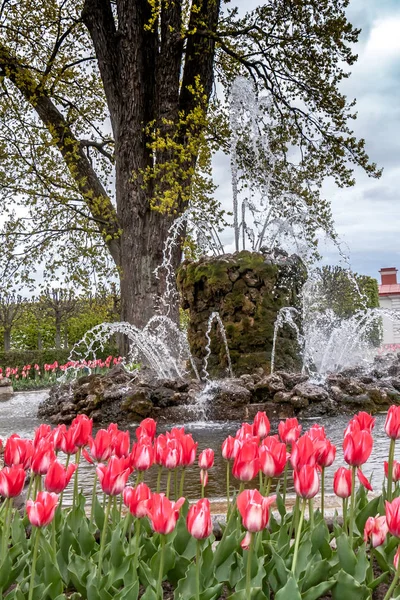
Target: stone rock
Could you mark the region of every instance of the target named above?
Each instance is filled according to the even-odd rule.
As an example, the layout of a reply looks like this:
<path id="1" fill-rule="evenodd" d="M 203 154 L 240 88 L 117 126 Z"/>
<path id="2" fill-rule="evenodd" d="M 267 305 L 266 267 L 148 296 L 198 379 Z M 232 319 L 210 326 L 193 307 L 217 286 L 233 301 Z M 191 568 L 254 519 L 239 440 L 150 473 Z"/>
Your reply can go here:
<path id="1" fill-rule="evenodd" d="M 1 377 L 3 378 L 0 378 L 0 388 L 4 387 L 8 387 L 11 386 L 12 388 L 12 382 L 9 378 L 5 377 Z"/>
<path id="2" fill-rule="evenodd" d="M 296 385 L 304 382 L 308 380 L 308 376 L 302 373 L 288 373 L 284 371 L 278 371 L 277 373 L 282 379 L 286 389 L 292 390 Z"/>
<path id="3" fill-rule="evenodd" d="M 293 392 L 289 391 L 290 392 L 283 391 L 280 391 L 276 392 L 273 398 L 273 402 L 276 403 L 286 403 L 291 401 L 293 394 Z"/>
<path id="4" fill-rule="evenodd" d="M 236 407 L 245 405 L 250 403 L 251 395 L 249 390 L 241 384 L 240 380 L 225 380 L 220 382 L 216 391 L 213 402 L 213 405 L 220 404 L 231 407 Z"/>
<path id="5" fill-rule="evenodd" d="M 294 395 L 290 397 L 290 402 L 295 409 L 302 409 L 307 407 L 310 403 L 308 399 L 304 397 Z"/>
<path id="6" fill-rule="evenodd" d="M 297 384 L 294 389 L 294 394 L 302 398 L 305 398 L 309 400 L 309 402 L 321 402 L 328 399 L 329 396 L 327 391 L 322 387 L 318 385 L 307 382 L 302 382 L 304 383 Z"/>

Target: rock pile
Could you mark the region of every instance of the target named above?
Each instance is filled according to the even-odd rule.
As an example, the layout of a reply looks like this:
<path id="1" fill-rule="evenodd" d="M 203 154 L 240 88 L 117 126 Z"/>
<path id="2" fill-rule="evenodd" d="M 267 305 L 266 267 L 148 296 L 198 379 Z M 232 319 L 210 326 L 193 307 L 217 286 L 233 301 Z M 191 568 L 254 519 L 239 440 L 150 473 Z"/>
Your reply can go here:
<path id="1" fill-rule="evenodd" d="M 265 411 L 270 418 L 331 416 L 364 410 L 373 413 L 385 410 L 392 404 L 400 404 L 400 355 L 388 357 L 378 357 L 370 370 L 356 369 L 328 376 L 324 383 L 313 383 L 305 374 L 280 371 L 266 376 L 261 368 L 250 374 L 244 374 L 237 378 L 212 381 L 210 392 L 211 399 L 206 413 L 210 420 L 230 420 L 241 421 L 254 416 L 259 409 Z M 145 369 L 135 374 L 128 373 L 119 364 L 106 375 L 91 375 L 79 378 L 73 383 L 53 387 L 49 398 L 39 407 L 39 417 L 48 419 L 53 423 L 70 423 L 77 413 L 88 414 L 98 425 L 114 421 L 123 424 L 137 422 L 146 417 L 152 417 L 161 422 L 175 422 L 190 421 L 196 418 L 196 407 L 200 393 L 204 390 L 206 384 L 193 379 L 181 380 L 155 379 L 153 374 Z"/>

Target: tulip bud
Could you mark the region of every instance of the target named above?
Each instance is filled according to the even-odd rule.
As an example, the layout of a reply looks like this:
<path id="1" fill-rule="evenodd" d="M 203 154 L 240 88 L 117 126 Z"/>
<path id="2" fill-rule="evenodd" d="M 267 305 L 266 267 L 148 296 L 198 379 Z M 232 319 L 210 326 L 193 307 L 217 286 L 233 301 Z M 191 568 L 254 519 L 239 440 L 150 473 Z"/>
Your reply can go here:
<path id="1" fill-rule="evenodd" d="M 123 490 L 130 474 L 130 470 L 127 466 L 127 461 L 123 458 L 120 459 L 113 455 L 107 465 L 99 464 L 96 470 L 100 484 L 104 493 L 110 495 L 119 495 Z"/>
<path id="2" fill-rule="evenodd" d="M 214 463 L 214 452 L 211 448 L 207 448 L 200 453 L 198 461 L 198 464 L 201 469 L 207 469 L 205 470 L 212 468 L 212 467 Z"/>
<path id="3" fill-rule="evenodd" d="M 351 470 L 344 467 L 340 467 L 335 473 L 333 483 L 334 493 L 339 497 L 344 499 L 350 497 L 351 493 L 352 481 L 352 474 Z"/>
<path id="4" fill-rule="evenodd" d="M 134 488 L 129 486 L 124 489 L 123 493 L 123 497 L 125 505 L 129 508 L 130 512 L 137 518 L 141 518 L 147 515 L 147 503 L 151 498 L 152 494 L 150 488 L 144 483 L 142 482 Z"/>
<path id="5" fill-rule="evenodd" d="M 10 467 L 4 467 L 0 472 L 0 493 L 3 497 L 8 498 L 15 497 L 20 495 L 23 489 L 26 475 L 25 471 L 21 465 L 17 465 Z"/>
<path id="6" fill-rule="evenodd" d="M 366 462 L 370 456 L 372 451 L 373 441 L 372 435 L 367 430 L 362 430 L 360 431 L 355 431 L 346 435 L 344 438 L 343 444 L 344 458 L 347 463 L 352 466 L 360 466 Z"/>
<path id="7" fill-rule="evenodd" d="M 186 522 L 189 533 L 196 539 L 203 539 L 209 536 L 212 531 L 212 525 L 209 500 L 203 498 L 189 508 Z"/>
<path id="8" fill-rule="evenodd" d="M 53 520 L 58 502 L 58 497 L 56 494 L 47 492 L 39 492 L 35 501 L 31 500 L 27 500 L 26 507 L 28 518 L 31 524 L 37 527 L 42 527 L 48 525 Z"/>
<path id="9" fill-rule="evenodd" d="M 386 538 L 388 531 L 388 529 L 385 516 L 378 516 L 376 517 L 369 517 L 365 523 L 364 532 L 364 542 L 366 543 L 370 541 L 372 547 L 375 548 L 378 546 L 383 544 Z"/>
<path id="10" fill-rule="evenodd" d="M 391 405 L 389 409 L 386 417 L 385 426 L 385 432 L 391 439 L 396 440 L 400 438 L 400 406 Z"/>
<path id="11" fill-rule="evenodd" d="M 399 481 L 400 479 L 400 462 L 399 462 L 395 460 L 393 462 L 392 481 L 395 483 Z M 387 479 L 388 475 L 388 462 L 384 460 L 384 468 L 385 476 Z"/>
<path id="12" fill-rule="evenodd" d="M 146 508 L 146 513 L 150 521 L 153 531 L 163 534 L 171 533 L 174 529 L 179 516 L 179 511 L 181 507 L 185 502 L 185 498 L 181 497 L 176 502 L 172 502 L 163 494 L 158 494 L 154 493 L 148 502 Z"/>
<path id="13" fill-rule="evenodd" d="M 275 500 L 277 496 L 266 497 L 262 496 L 259 491 L 254 489 L 252 490 L 245 490 L 238 495 L 237 500 L 237 507 L 241 515 L 244 528 L 251 533 L 262 531 L 267 526 L 269 518 L 269 510 L 271 505 Z"/>
<path id="14" fill-rule="evenodd" d="M 286 444 L 291 444 L 297 441 L 300 436 L 302 427 L 298 422 L 297 418 L 289 418 L 284 421 L 280 421 L 278 428 L 279 435 L 282 441 Z"/>
<path id="15" fill-rule="evenodd" d="M 78 467 L 78 464 L 70 464 L 67 469 L 61 464 L 55 460 L 50 465 L 46 475 L 44 483 L 45 487 L 48 492 L 52 492 L 57 494 L 62 492 L 67 486 L 72 476 Z"/>
<path id="16" fill-rule="evenodd" d="M 270 429 L 270 423 L 268 418 L 265 412 L 258 411 L 254 419 L 253 426 L 253 431 L 254 435 L 260 437 L 258 438 L 262 439 L 269 435 Z"/>
<path id="17" fill-rule="evenodd" d="M 319 487 L 319 480 L 318 473 L 316 467 L 308 465 L 304 465 L 298 470 L 294 471 L 293 475 L 294 477 L 294 485 L 296 494 L 304 499 L 309 499 L 314 497 L 318 493 Z"/>

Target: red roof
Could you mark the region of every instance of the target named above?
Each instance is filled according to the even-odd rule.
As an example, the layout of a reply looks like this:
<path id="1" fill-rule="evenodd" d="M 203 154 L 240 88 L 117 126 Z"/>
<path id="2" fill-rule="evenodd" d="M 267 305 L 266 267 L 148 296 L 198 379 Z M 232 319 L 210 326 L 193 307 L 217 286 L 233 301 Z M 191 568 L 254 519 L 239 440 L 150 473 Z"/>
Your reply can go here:
<path id="1" fill-rule="evenodd" d="M 396 295 L 400 295 L 400 284 L 390 284 L 382 285 L 382 284 L 378 286 L 379 290 L 379 296 Z"/>

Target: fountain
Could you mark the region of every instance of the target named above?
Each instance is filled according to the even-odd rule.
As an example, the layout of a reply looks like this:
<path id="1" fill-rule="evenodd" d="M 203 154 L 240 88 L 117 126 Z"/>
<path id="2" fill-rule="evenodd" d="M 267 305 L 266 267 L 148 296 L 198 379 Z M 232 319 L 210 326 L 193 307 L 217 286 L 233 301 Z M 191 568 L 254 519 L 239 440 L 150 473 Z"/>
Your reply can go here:
<path id="1" fill-rule="evenodd" d="M 216 322 L 220 332 L 223 342 L 225 350 L 228 367 L 228 371 L 229 377 L 233 377 L 232 365 L 226 334 L 225 328 L 221 319 L 220 315 L 216 312 L 212 312 L 208 320 L 207 329 L 205 335 L 207 342 L 205 349 L 205 357 L 204 355 L 202 374 L 205 380 L 209 383 L 209 375 L 207 369 L 208 365 L 208 361 L 211 353 L 211 341 L 210 334 L 212 326 L 214 321 Z"/>

